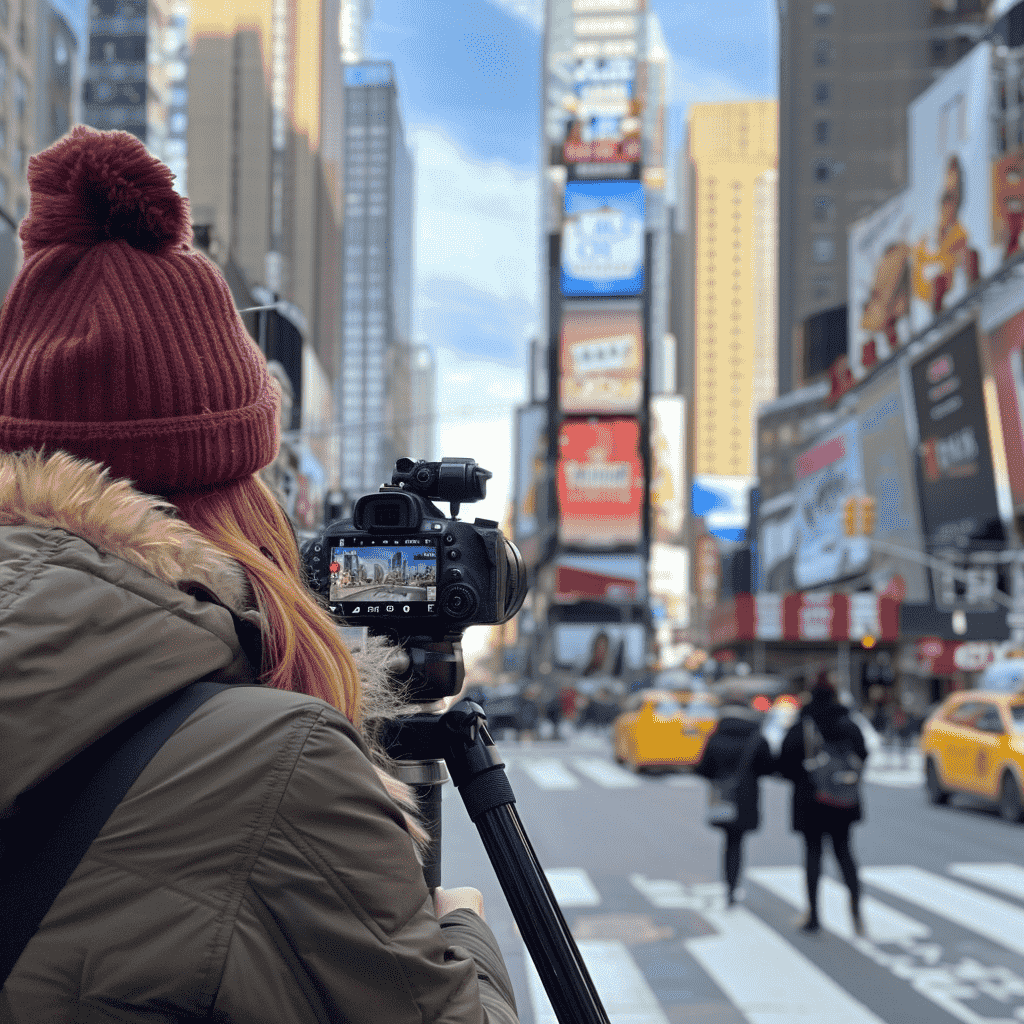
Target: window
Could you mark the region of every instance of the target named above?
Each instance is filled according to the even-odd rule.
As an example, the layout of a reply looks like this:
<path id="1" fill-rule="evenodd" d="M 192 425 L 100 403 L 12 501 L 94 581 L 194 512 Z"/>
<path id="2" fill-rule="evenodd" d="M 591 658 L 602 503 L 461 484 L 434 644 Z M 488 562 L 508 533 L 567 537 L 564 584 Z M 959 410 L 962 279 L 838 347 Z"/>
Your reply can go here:
<path id="1" fill-rule="evenodd" d="M 812 279 L 812 294 L 815 301 L 832 298 L 834 291 L 834 281 L 832 277 L 828 275 L 815 275 Z"/>
<path id="2" fill-rule="evenodd" d="M 821 182 L 828 181 L 831 176 L 831 164 L 827 161 L 817 161 L 814 165 L 814 174 L 815 180 Z"/>
<path id="3" fill-rule="evenodd" d="M 834 49 L 832 40 L 823 38 L 818 38 L 814 44 L 814 59 L 816 64 L 820 66 L 828 66 L 833 63 Z"/>
<path id="4" fill-rule="evenodd" d="M 15 76 L 13 87 L 15 113 L 18 120 L 22 122 L 25 118 L 27 110 L 28 86 L 24 77 L 19 73 Z"/>
<path id="5" fill-rule="evenodd" d="M 6 207 L 8 199 L 9 186 L 7 177 L 0 174 L 0 205 Z"/>
<path id="6" fill-rule="evenodd" d="M 831 100 L 831 90 L 830 83 L 826 81 L 817 81 L 814 87 L 814 102 L 819 105 L 828 105 Z"/>
<path id="7" fill-rule="evenodd" d="M 814 129 L 815 142 L 819 145 L 829 145 L 831 138 L 831 122 L 827 120 L 819 120 L 815 122 Z"/>
<path id="8" fill-rule="evenodd" d="M 815 221 L 823 223 L 830 223 L 834 221 L 836 212 L 836 206 L 834 198 L 830 196 L 819 195 L 814 197 L 813 217 Z"/>
<path id="9" fill-rule="evenodd" d="M 998 709 L 995 705 L 988 704 L 978 719 L 977 726 L 979 730 L 995 734 L 1000 734 L 1004 732 L 1003 724 Z"/>
<path id="10" fill-rule="evenodd" d="M 834 239 L 830 236 L 817 236 L 813 239 L 812 246 L 812 255 L 813 261 L 817 264 L 825 264 L 833 262 L 835 258 L 836 249 Z"/>
<path id="11" fill-rule="evenodd" d="M 947 715 L 947 720 L 953 724 L 974 726 L 980 714 L 984 711 L 985 705 L 977 701 L 968 701 L 951 710 Z"/>
<path id="12" fill-rule="evenodd" d="M 815 26 L 820 27 L 826 27 L 831 25 L 834 16 L 835 10 L 834 4 L 830 2 L 815 2 L 812 9 L 812 15 Z"/>

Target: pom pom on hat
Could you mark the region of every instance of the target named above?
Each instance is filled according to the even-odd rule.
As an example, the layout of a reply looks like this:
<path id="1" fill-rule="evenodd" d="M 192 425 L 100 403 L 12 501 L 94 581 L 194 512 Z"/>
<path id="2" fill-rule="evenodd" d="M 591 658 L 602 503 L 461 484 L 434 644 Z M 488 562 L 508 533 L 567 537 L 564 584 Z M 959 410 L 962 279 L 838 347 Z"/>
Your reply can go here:
<path id="1" fill-rule="evenodd" d="M 123 239 L 136 249 L 159 255 L 191 241 L 189 202 L 175 191 L 170 168 L 151 155 L 137 138 L 124 131 L 102 132 L 79 125 L 65 137 L 29 161 L 28 180 L 32 198 L 30 213 L 19 228 L 26 258 L 45 246 L 63 243 L 91 246 L 110 239 Z"/>
<path id="2" fill-rule="evenodd" d="M 131 134 L 79 127 L 31 160 L 29 167 L 30 212 L 20 228 L 26 259 L 0 310 L 0 451 L 58 450 L 107 465 L 113 476 L 134 481 L 141 489 L 160 495 L 222 484 L 257 472 L 276 458 L 280 437 L 280 392 L 258 347 L 247 334 L 223 276 L 212 261 L 190 247 L 189 203 L 174 190 L 172 173 Z"/>

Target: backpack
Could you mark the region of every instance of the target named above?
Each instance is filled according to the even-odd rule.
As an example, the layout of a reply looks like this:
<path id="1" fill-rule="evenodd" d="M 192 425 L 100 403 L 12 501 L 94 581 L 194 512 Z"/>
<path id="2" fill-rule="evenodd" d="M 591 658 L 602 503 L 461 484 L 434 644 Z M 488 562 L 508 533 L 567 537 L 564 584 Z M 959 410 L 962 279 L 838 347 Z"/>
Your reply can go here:
<path id="1" fill-rule="evenodd" d="M 740 761 L 732 773 L 719 779 L 711 779 L 708 794 L 708 803 L 705 820 L 708 825 L 726 825 L 735 823 L 739 816 L 739 790 L 744 777 L 749 769 L 761 737 L 760 729 L 755 729 L 747 739 L 742 749 Z"/>
<path id="2" fill-rule="evenodd" d="M 848 742 L 842 738 L 824 738 L 810 717 L 805 717 L 803 721 L 805 758 L 802 765 L 810 777 L 816 803 L 835 808 L 849 809 L 855 807 L 860 801 L 860 785 L 864 762 L 851 748 Z"/>

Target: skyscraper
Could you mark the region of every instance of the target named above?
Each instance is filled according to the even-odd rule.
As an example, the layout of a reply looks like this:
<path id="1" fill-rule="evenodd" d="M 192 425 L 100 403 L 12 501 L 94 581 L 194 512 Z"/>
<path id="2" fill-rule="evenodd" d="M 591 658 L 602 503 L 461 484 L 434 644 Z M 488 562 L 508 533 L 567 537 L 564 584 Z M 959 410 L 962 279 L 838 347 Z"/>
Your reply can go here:
<path id="1" fill-rule="evenodd" d="M 174 70 L 166 57 L 167 34 L 171 30 L 172 0 L 94 0 L 90 8 L 88 66 L 84 98 L 83 121 L 97 128 L 125 130 L 139 138 L 155 156 L 164 159 L 167 134 L 169 87 Z"/>
<path id="2" fill-rule="evenodd" d="M 823 371 L 832 355 L 844 347 L 830 323 L 844 323 L 847 286 L 847 227 L 907 185 L 906 116 L 907 105 L 933 81 L 938 70 L 956 61 L 984 31 L 989 0 L 872 0 L 842 4 L 825 0 L 779 0 L 779 84 L 780 106 L 779 157 L 779 238 L 778 381 L 781 394 Z M 826 317 L 810 325 L 815 344 L 805 339 L 805 324 L 819 313 Z M 812 349 L 825 345 L 827 356 Z"/>
<path id="3" fill-rule="evenodd" d="M 412 271 L 412 160 L 405 139 L 394 69 L 389 61 L 369 61 L 345 65 L 345 137 L 344 150 L 346 195 L 341 292 L 343 321 L 341 355 L 336 380 L 335 401 L 341 420 L 340 487 L 352 498 L 390 480 L 394 461 L 409 452 L 410 410 Z"/>
<path id="4" fill-rule="evenodd" d="M 775 349 L 774 273 L 776 241 L 777 133 L 778 106 L 774 100 L 692 104 L 690 110 L 688 141 L 688 174 L 683 189 L 694 198 L 687 218 L 694 270 L 692 326 L 693 349 L 682 362 L 689 372 L 683 388 L 693 404 L 693 476 L 751 477 L 754 473 L 753 417 L 758 403 L 774 397 Z"/>

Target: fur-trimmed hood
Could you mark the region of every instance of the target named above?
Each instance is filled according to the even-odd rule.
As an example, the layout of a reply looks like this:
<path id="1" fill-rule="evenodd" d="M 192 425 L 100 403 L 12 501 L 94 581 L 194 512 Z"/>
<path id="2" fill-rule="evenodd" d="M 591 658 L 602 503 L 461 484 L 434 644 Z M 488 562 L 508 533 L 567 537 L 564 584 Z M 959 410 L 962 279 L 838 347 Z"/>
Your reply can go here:
<path id="1" fill-rule="evenodd" d="M 138 492 L 126 481 L 111 479 L 101 466 L 60 454 L 0 453 L 0 814 L 22 790 L 38 782 L 101 735 L 142 708 L 194 680 L 213 674 L 227 682 L 254 682 L 257 670 L 243 652 L 232 613 L 255 627 L 260 621 L 246 576 L 237 563 L 176 516 L 167 502 Z"/>

